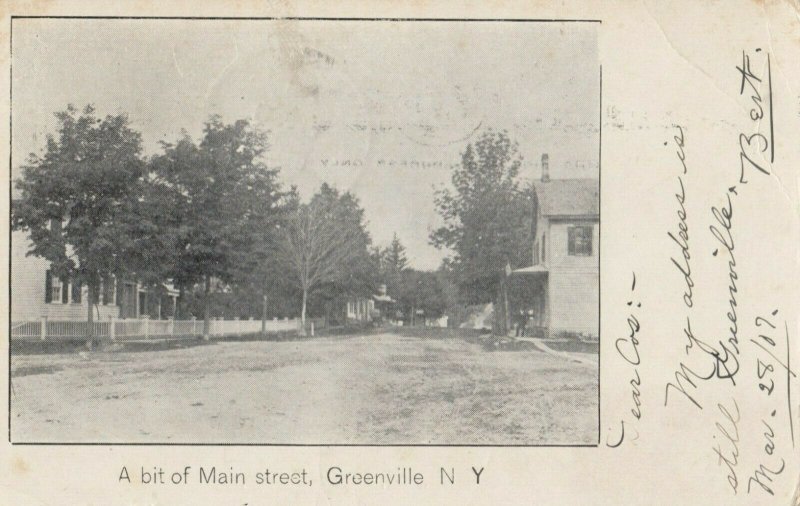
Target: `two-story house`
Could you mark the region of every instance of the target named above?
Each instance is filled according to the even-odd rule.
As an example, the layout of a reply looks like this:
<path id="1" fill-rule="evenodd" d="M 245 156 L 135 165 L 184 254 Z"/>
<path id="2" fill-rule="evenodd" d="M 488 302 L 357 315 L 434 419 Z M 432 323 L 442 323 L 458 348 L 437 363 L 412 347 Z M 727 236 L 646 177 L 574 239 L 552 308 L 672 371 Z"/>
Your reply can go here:
<path id="1" fill-rule="evenodd" d="M 65 279 L 54 276 L 50 270 L 49 262 L 43 258 L 27 255 L 30 245 L 27 232 L 13 231 L 11 239 L 11 322 L 35 321 L 44 318 L 53 321 L 85 321 L 87 314 L 87 288 L 69 279 Z M 166 296 L 160 297 L 134 281 L 118 280 L 110 276 L 101 283 L 98 300 L 95 309 L 95 317 L 98 321 L 112 318 L 135 318 L 148 317 L 154 319 L 168 318 L 173 316 L 177 301 L 178 292 L 170 287 Z"/>
<path id="2" fill-rule="evenodd" d="M 514 270 L 510 275 L 523 277 L 521 281 L 529 284 L 532 300 L 524 301 L 524 305 L 532 310 L 532 325 L 543 328 L 545 335 L 556 337 L 560 335 L 585 335 L 597 338 L 599 333 L 599 179 L 550 179 L 548 155 L 542 155 L 542 178 L 534 183 L 533 217 L 535 234 L 532 251 L 532 266 Z"/>

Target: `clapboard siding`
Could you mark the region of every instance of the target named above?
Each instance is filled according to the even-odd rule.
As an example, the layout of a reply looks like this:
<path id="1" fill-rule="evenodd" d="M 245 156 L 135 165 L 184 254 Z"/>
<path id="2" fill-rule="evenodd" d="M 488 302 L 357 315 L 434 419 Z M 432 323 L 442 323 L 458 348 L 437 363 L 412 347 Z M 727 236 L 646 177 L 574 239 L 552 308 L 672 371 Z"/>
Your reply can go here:
<path id="1" fill-rule="evenodd" d="M 585 333 L 594 336 L 598 336 L 599 320 L 599 276 L 597 271 L 563 270 L 550 271 L 549 279 L 550 301 L 550 323 L 551 335 L 556 335 L 561 332 L 572 332 Z"/>
<path id="2" fill-rule="evenodd" d="M 560 332 L 573 332 L 586 333 L 597 337 L 599 325 L 599 225 L 596 219 L 576 219 L 566 220 L 548 220 L 549 239 L 546 244 L 547 250 L 546 264 L 549 270 L 550 320 L 551 334 L 556 335 Z M 592 226 L 592 254 L 587 256 L 568 255 L 568 229 L 573 226 Z"/>
<path id="3" fill-rule="evenodd" d="M 45 282 L 46 274 L 50 263 L 40 257 L 26 256 L 30 243 L 26 233 L 17 231 L 12 233 L 11 284 L 11 316 L 12 322 L 35 320 L 45 317 L 51 320 L 85 320 L 87 316 L 87 302 L 88 296 L 86 288 L 82 289 L 81 303 L 61 303 L 57 301 L 50 303 L 45 303 Z M 119 307 L 115 305 L 107 305 L 99 304 L 94 316 L 99 319 L 106 319 L 119 316 Z"/>

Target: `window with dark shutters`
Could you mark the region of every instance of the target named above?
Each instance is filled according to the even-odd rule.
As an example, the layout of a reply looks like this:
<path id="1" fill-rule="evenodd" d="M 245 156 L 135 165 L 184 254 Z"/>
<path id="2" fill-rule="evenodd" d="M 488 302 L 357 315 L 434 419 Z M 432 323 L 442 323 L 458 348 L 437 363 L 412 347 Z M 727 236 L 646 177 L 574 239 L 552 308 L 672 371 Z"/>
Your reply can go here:
<path id="1" fill-rule="evenodd" d="M 45 276 L 45 303 L 52 303 L 52 292 L 53 282 L 51 270 L 47 270 Z"/>
<path id="2" fill-rule="evenodd" d="M 61 302 L 65 304 L 69 303 L 69 278 L 65 276 L 61 278 Z"/>
<path id="3" fill-rule="evenodd" d="M 572 226 L 568 228 L 568 254 L 571 256 L 592 256 L 592 226 Z"/>

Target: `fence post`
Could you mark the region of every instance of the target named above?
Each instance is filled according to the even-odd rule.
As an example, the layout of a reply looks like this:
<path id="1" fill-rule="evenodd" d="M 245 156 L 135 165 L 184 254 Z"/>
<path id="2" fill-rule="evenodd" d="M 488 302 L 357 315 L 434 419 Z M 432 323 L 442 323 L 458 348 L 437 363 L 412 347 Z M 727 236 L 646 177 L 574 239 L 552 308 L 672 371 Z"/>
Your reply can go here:
<path id="1" fill-rule="evenodd" d="M 46 340 L 47 334 L 47 318 L 48 317 L 44 316 L 41 319 L 41 323 L 40 336 L 42 341 Z"/>
<path id="2" fill-rule="evenodd" d="M 174 333 L 175 322 L 174 317 L 170 319 L 169 330 L 169 336 L 174 337 L 175 331 Z"/>
<path id="3" fill-rule="evenodd" d="M 146 340 L 149 339 L 149 317 L 145 316 L 143 326 L 144 324 L 144 335 Z"/>
<path id="4" fill-rule="evenodd" d="M 111 341 L 114 341 L 116 336 L 115 322 L 115 318 L 112 314 L 112 316 L 110 316 L 109 327 L 109 336 Z"/>
<path id="5" fill-rule="evenodd" d="M 310 323 L 310 333 L 311 337 L 314 337 L 315 328 L 314 327 L 314 323 L 313 319 Z"/>

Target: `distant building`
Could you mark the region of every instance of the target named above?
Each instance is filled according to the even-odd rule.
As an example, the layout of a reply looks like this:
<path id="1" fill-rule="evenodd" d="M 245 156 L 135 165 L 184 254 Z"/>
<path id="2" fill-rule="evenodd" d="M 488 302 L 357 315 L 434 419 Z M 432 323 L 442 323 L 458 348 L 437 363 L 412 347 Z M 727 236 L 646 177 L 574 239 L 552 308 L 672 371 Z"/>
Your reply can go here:
<path id="1" fill-rule="evenodd" d="M 25 255 L 31 246 L 26 232 L 14 231 L 12 235 L 11 268 L 11 322 L 31 321 L 45 318 L 55 321 L 85 321 L 87 317 L 88 292 L 86 287 L 67 279 L 54 276 L 50 270 L 50 263 L 43 258 Z M 110 277 L 102 281 L 94 316 L 98 320 L 106 320 L 110 318 L 141 318 L 146 316 L 155 319 L 171 318 L 175 314 L 178 292 L 170 289 L 165 297 L 159 297 L 133 281 L 124 281 Z"/>
<path id="2" fill-rule="evenodd" d="M 446 314 L 437 318 L 435 317 L 425 317 L 425 327 L 448 328 L 449 318 Z"/>
<path id="3" fill-rule="evenodd" d="M 350 321 L 367 322 L 372 321 L 372 314 L 375 308 L 374 301 L 363 297 L 356 297 L 347 301 L 346 308 L 346 312 L 347 320 Z"/>
<path id="4" fill-rule="evenodd" d="M 532 310 L 532 319 L 528 326 L 538 327 L 546 335 L 580 334 L 598 337 L 599 330 L 599 179 L 550 179 L 548 155 L 542 155 L 542 179 L 534 183 L 535 198 L 534 207 L 535 236 L 532 247 L 532 261 L 531 266 L 512 271 L 511 275 L 529 285 L 530 300 L 523 301 L 526 310 Z"/>
<path id="5" fill-rule="evenodd" d="M 397 302 L 387 294 L 387 288 L 385 284 L 381 284 L 378 288 L 378 294 L 373 294 L 370 298 L 362 297 L 357 297 L 349 299 L 346 306 L 346 313 L 348 321 L 370 322 L 376 319 L 382 319 L 391 318 L 391 309 Z"/>

